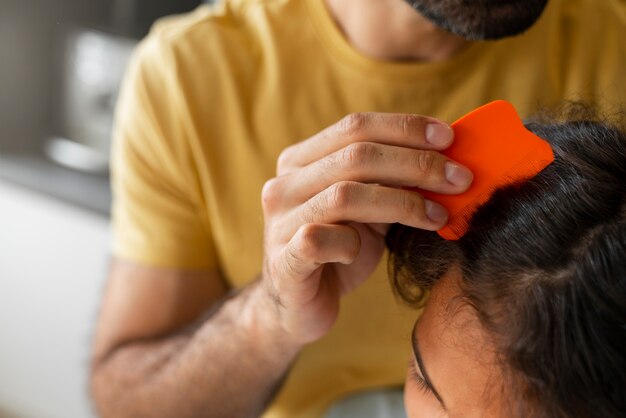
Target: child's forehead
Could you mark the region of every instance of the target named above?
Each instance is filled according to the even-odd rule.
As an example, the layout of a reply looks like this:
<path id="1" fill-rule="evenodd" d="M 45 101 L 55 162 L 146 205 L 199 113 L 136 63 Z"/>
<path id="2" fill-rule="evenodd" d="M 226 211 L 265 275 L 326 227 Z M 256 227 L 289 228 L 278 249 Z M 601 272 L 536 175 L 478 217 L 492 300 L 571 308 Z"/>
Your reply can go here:
<path id="1" fill-rule="evenodd" d="M 501 387 L 501 374 L 494 347 L 490 338 L 482 326 L 473 308 L 463 301 L 462 290 L 459 284 L 461 277 L 458 268 L 451 268 L 433 287 L 423 313 L 416 325 L 415 335 L 418 342 L 421 356 L 430 378 L 449 408 L 450 416 L 460 416 L 467 417 L 488 415 L 476 415 L 469 412 L 475 409 L 476 414 L 491 408 L 489 403 L 496 400 L 484 392 L 496 387 Z M 464 412 L 455 415 L 454 410 Z"/>

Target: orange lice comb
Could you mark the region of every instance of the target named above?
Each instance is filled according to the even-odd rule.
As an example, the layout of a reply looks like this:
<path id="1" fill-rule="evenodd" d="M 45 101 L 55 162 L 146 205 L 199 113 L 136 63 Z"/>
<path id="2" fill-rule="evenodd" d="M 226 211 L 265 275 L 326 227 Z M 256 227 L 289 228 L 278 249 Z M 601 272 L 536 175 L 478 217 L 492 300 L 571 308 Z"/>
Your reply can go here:
<path id="1" fill-rule="evenodd" d="M 467 232 L 470 219 L 479 207 L 486 202 L 497 188 L 526 180 L 535 176 L 555 159 L 550 144 L 526 129 L 513 106 L 509 102 L 498 100 L 485 105 L 469 113 L 452 124 L 455 135 L 454 144 L 442 153 L 451 159 L 467 166 L 474 174 L 474 179 L 470 188 L 464 193 L 457 195 L 448 195 L 419 190 L 424 197 L 441 204 L 449 210 L 448 224 L 437 232 L 446 240 L 458 240 Z"/>

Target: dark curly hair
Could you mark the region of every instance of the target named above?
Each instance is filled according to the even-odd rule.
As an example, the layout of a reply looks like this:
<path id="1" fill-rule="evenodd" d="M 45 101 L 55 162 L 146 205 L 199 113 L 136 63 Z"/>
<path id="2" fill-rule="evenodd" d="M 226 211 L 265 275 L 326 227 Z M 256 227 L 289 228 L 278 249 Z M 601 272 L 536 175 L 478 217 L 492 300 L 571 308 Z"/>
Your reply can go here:
<path id="1" fill-rule="evenodd" d="M 617 418 L 626 416 L 626 137 L 623 125 L 600 120 L 586 111 L 567 112 L 562 119 L 536 119 L 527 123 L 527 128 L 551 143 L 556 160 L 533 179 L 499 189 L 473 216 L 468 232 L 458 241 L 445 241 L 435 233 L 395 224 L 385 239 L 390 252 L 389 266 L 392 283 L 397 294 L 412 304 L 423 304 L 429 288 L 453 265 L 460 268 L 463 300 L 474 309 L 482 325 L 495 342 L 506 378 L 506 393 L 513 393 L 515 398 L 510 400 L 510 416 L 563 418 L 580 417 Z"/>

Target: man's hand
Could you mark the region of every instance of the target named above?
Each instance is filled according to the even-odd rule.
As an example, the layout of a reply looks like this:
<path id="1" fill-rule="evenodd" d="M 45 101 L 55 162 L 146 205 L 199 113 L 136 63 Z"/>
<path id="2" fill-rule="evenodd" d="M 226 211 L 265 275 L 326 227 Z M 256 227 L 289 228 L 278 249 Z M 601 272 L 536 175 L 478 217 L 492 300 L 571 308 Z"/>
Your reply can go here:
<path id="1" fill-rule="evenodd" d="M 367 279 L 380 261 L 384 248 L 384 236 L 390 224 L 396 222 L 421 229 L 438 230 L 447 222 L 447 211 L 441 206 L 403 188 L 412 187 L 449 194 L 465 192 L 474 178 L 468 169 L 438 153 L 453 142 L 453 131 L 448 125 L 428 117 L 400 114 L 363 113 L 351 115 L 309 139 L 288 148 L 279 156 L 277 176 L 266 183 L 262 195 L 265 222 L 265 255 L 261 288 L 262 296 L 273 301 L 277 322 L 292 343 L 302 345 L 320 338 L 333 326 L 338 314 L 340 296 L 350 291 Z"/>

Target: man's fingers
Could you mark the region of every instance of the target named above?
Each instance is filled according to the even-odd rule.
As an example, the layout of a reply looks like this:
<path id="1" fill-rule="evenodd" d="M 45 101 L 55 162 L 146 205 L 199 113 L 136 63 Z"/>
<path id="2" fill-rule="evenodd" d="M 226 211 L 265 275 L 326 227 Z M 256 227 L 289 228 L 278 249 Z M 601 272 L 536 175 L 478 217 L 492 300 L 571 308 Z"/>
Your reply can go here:
<path id="1" fill-rule="evenodd" d="M 278 276 L 283 283 L 276 283 L 277 288 L 281 291 L 289 291 L 299 286 L 301 282 L 307 279 L 321 266 L 328 263 L 336 263 L 349 264 L 358 256 L 361 244 L 358 232 L 352 227 L 345 225 L 311 224 L 303 224 L 297 231 L 283 250 L 283 256 L 279 263 L 284 270 Z M 316 283 L 310 283 L 315 287 Z M 300 289 L 306 289 L 306 285 Z"/>
<path id="2" fill-rule="evenodd" d="M 279 157 L 277 171 L 279 175 L 283 175 L 305 166 L 353 143 L 360 142 L 374 142 L 418 149 L 435 150 L 442 150 L 450 146 L 453 140 L 453 132 L 449 125 L 436 119 L 419 115 L 407 114 L 379 113 L 356 113 L 347 116 L 340 121 L 308 139 L 285 149 Z"/>
<path id="3" fill-rule="evenodd" d="M 470 170 L 435 151 L 419 150 L 368 142 L 359 142 L 350 145 L 289 175 L 293 178 L 285 186 L 285 197 L 293 204 L 305 201 L 337 181 L 353 181 L 365 183 L 374 183 L 400 187 L 415 187 L 441 193 L 463 193 L 470 185 L 474 177 Z"/>
<path id="4" fill-rule="evenodd" d="M 437 203 L 425 200 L 421 195 L 416 192 L 377 185 L 346 181 L 342 181 L 334 184 L 309 200 L 286 216 L 282 222 L 276 226 L 284 238 L 289 237 L 303 224 L 310 223 L 331 224 L 351 221 L 361 223 L 401 223 L 405 225 L 428 230 L 438 230 L 446 224 L 448 215 L 446 209 Z"/>
<path id="5" fill-rule="evenodd" d="M 421 171 L 420 182 L 407 182 L 411 186 L 442 182 L 430 172 L 441 172 L 443 161 L 439 155 L 431 152 L 447 148 L 453 142 L 453 132 L 448 125 L 435 119 L 414 115 L 365 113 L 352 115 L 308 140 L 288 148 L 279 157 L 277 176 L 263 185 L 262 204 L 266 223 L 264 268 L 263 277 L 268 286 L 268 296 L 275 299 L 281 327 L 305 342 L 313 341 L 326 333 L 338 317 L 340 297 L 367 279 L 378 263 L 384 250 L 383 236 L 387 229 L 385 225 L 397 222 L 416 227 L 435 230 L 443 226 L 448 218 L 445 209 L 435 203 L 426 201 L 416 192 L 380 185 L 380 179 L 394 183 L 401 179 L 414 176 L 413 170 Z M 328 158 L 314 169 L 307 168 L 305 175 L 299 171 L 340 150 L 349 167 L 339 166 L 324 172 L 336 162 Z M 387 162 L 380 162 L 381 145 L 398 148 Z M 427 151 L 432 153 L 401 155 L 400 148 Z M 400 164 L 400 174 L 381 173 Z M 342 181 L 346 172 L 352 173 L 347 177 L 362 181 Z M 384 149 L 382 157 L 391 149 Z"/>

